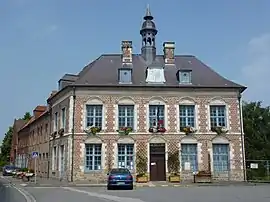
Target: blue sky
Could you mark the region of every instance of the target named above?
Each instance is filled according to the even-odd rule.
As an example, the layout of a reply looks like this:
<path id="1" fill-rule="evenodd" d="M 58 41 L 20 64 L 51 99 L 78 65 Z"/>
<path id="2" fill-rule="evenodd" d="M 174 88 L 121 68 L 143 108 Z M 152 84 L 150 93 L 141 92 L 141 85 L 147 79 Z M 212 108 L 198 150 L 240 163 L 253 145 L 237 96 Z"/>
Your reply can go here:
<path id="1" fill-rule="evenodd" d="M 176 41 L 176 54 L 190 54 L 195 55 L 204 62 L 226 77 L 245 85 L 249 87 L 244 96 L 248 100 L 263 100 L 265 104 L 270 105 L 270 89 L 266 87 L 270 72 L 270 28 L 269 24 L 270 14 L 270 0 L 218 0 L 169 0 L 165 1 L 147 0 L 126 1 L 120 0 L 45 0 L 0 0 L 0 59 L 2 95 L 0 110 L 2 114 L 0 125 L 0 138 L 3 137 L 9 125 L 13 123 L 14 118 L 19 118 L 27 111 L 32 111 L 36 105 L 44 104 L 51 90 L 57 89 L 57 82 L 64 73 L 77 73 L 88 63 L 103 53 L 119 53 L 121 40 L 132 40 L 135 53 L 140 52 L 141 39 L 139 32 L 147 4 L 149 4 L 158 29 L 157 42 L 158 50 L 161 54 L 163 41 Z"/>

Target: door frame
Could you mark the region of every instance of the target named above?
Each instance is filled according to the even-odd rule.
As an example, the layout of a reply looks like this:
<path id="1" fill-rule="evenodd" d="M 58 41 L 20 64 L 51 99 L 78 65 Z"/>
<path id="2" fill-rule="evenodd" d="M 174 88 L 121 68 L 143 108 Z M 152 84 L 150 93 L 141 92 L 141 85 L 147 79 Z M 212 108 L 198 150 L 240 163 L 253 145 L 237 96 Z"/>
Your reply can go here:
<path id="1" fill-rule="evenodd" d="M 151 175 L 150 170 L 150 165 L 151 167 L 150 162 L 151 164 L 150 159 L 150 144 L 152 143 L 165 144 L 165 178 L 168 171 L 167 161 L 168 159 L 168 150 L 167 143 L 163 138 L 157 137 L 152 138 L 154 139 L 158 138 L 159 141 L 154 141 L 156 140 L 152 141 L 150 140 L 147 145 L 147 155 L 148 157 L 147 162 L 148 160 L 147 172 L 149 173 L 149 177 Z"/>

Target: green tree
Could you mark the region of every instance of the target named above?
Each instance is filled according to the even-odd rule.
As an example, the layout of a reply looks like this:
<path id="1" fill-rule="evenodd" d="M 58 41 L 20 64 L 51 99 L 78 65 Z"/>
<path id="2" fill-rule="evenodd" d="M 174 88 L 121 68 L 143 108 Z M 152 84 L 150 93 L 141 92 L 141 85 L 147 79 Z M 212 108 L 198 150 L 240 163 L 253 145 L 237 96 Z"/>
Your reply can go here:
<path id="1" fill-rule="evenodd" d="M 9 161 L 11 146 L 12 139 L 13 127 L 9 127 L 9 129 L 5 135 L 4 139 L 3 140 L 1 148 L 0 161 L 0 167 L 6 164 L 8 163 L 6 162 L 10 162 Z"/>
<path id="2" fill-rule="evenodd" d="M 1 150 L 0 159 L 0 167 L 7 164 L 10 160 L 10 153 L 12 141 L 13 128 L 11 125 L 8 130 L 5 134 L 4 138 L 2 142 Z M 22 119 L 27 121 L 31 119 L 31 115 L 30 112 L 26 112 L 23 117 Z"/>
<path id="3" fill-rule="evenodd" d="M 243 115 L 244 127 L 245 139 L 246 155 L 246 159 L 259 160 L 270 160 L 270 107 L 264 107 L 262 106 L 262 102 L 252 102 L 248 103 L 244 103 L 243 108 Z"/>
<path id="4" fill-rule="evenodd" d="M 26 120 L 27 120 L 27 121 L 31 119 L 32 116 L 31 116 L 30 112 L 26 112 L 23 118 L 21 119 Z"/>

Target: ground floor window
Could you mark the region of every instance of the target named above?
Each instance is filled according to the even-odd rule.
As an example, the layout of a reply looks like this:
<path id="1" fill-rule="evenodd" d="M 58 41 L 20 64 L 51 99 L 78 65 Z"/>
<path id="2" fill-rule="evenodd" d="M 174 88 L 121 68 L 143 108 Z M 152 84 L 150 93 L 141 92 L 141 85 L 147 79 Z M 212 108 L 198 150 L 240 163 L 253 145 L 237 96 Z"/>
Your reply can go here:
<path id="1" fill-rule="evenodd" d="M 118 144 L 118 167 L 121 168 L 127 168 L 131 170 L 134 168 L 134 144 Z"/>
<path id="2" fill-rule="evenodd" d="M 213 170 L 217 172 L 221 172 L 228 171 L 229 169 L 229 145 L 227 144 L 213 144 Z"/>
<path id="3" fill-rule="evenodd" d="M 85 147 L 85 169 L 86 171 L 101 170 L 101 164 L 102 148 L 102 144 L 86 144 Z"/>
<path id="4" fill-rule="evenodd" d="M 181 144 L 181 164 L 182 170 L 198 171 L 198 167 L 197 150 L 197 144 Z"/>

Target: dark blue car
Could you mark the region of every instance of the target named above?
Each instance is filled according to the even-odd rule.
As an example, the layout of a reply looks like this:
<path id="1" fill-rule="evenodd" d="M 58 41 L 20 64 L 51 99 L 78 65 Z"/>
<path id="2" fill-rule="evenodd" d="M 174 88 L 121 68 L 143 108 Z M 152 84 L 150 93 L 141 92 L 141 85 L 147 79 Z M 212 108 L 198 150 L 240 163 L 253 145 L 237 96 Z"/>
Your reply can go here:
<path id="1" fill-rule="evenodd" d="M 126 188 L 130 190 L 134 189 L 133 188 L 133 178 L 129 170 L 124 168 L 114 168 L 116 169 L 112 169 L 108 174 L 108 179 L 107 188 L 108 190 L 112 190 L 114 188 Z"/>
<path id="2" fill-rule="evenodd" d="M 17 170 L 16 169 L 16 167 L 11 165 L 7 165 L 3 167 L 3 171 L 1 172 L 3 172 L 3 176 L 12 176 L 13 175 L 13 171 Z"/>

